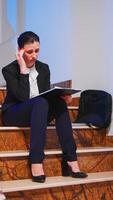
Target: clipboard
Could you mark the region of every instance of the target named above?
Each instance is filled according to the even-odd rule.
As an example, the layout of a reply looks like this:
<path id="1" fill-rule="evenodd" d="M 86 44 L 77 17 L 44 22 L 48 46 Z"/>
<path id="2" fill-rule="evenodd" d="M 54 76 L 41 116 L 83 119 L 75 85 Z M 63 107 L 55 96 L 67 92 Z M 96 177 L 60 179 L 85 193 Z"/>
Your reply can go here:
<path id="1" fill-rule="evenodd" d="M 39 94 L 38 96 L 49 96 L 47 97 L 52 96 L 59 96 L 72 95 L 81 91 L 82 90 L 77 90 L 70 88 L 55 87 L 51 89 L 46 91 Z"/>

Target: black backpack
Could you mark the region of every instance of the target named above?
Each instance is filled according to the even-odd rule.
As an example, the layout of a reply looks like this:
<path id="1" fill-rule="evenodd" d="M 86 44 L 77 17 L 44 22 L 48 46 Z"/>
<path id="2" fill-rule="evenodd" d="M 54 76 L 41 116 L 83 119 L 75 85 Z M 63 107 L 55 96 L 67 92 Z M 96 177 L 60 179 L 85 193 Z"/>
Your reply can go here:
<path id="1" fill-rule="evenodd" d="M 90 126 L 95 126 L 99 128 L 107 128 L 110 124 L 111 120 L 112 106 L 112 98 L 111 94 L 108 93 L 104 91 L 98 90 L 86 90 L 82 92 L 81 91 L 79 107 L 77 118 L 76 121 L 78 123 L 85 123 Z"/>

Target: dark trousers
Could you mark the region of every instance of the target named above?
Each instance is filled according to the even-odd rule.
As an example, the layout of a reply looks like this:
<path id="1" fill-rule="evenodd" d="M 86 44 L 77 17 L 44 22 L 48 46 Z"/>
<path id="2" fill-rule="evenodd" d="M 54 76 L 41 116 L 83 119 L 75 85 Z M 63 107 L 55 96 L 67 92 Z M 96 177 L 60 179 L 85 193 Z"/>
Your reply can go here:
<path id="1" fill-rule="evenodd" d="M 72 132 L 72 128 L 68 110 L 66 104 L 64 100 L 60 98 L 48 99 L 41 97 L 37 97 L 30 99 L 18 104 L 14 105 L 6 110 L 3 114 L 3 120 L 5 125 L 10 126 L 20 126 L 18 127 L 26 126 L 30 126 L 30 159 L 31 163 L 40 163 L 43 161 L 44 157 L 44 149 L 46 137 L 46 130 L 48 122 L 50 122 L 53 117 L 55 118 L 56 126 L 56 130 L 58 135 L 64 158 L 69 161 L 77 160 L 76 151 L 76 145 L 73 138 Z"/>

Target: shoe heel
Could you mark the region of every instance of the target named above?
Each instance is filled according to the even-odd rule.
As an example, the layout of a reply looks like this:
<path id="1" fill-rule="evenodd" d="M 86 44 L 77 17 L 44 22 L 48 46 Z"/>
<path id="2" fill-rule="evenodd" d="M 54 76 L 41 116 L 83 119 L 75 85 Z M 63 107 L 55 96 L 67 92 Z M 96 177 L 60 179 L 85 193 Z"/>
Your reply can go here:
<path id="1" fill-rule="evenodd" d="M 62 160 L 61 164 L 62 170 L 62 176 L 66 176 L 64 177 L 69 176 L 70 176 L 74 178 L 86 178 L 88 175 L 85 173 L 80 171 L 76 172 L 73 172 L 70 166 L 68 165 L 66 160 Z"/>
<path id="2" fill-rule="evenodd" d="M 69 170 L 69 168 L 66 160 L 62 160 L 61 164 L 62 176 L 69 176 L 70 175 Z"/>

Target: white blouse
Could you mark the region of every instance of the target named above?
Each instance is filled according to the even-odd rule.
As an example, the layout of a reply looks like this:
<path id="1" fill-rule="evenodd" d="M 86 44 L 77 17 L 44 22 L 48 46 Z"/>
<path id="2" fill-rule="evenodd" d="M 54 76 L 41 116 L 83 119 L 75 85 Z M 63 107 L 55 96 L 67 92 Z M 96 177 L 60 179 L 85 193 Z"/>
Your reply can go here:
<path id="1" fill-rule="evenodd" d="M 37 77 L 39 73 L 37 71 L 35 67 L 35 64 L 33 67 L 29 69 L 29 76 L 30 90 L 30 98 L 36 97 L 39 93 L 39 90 L 37 82 Z"/>

